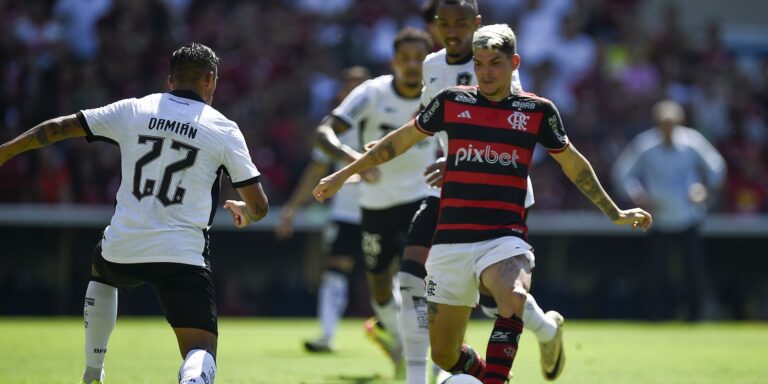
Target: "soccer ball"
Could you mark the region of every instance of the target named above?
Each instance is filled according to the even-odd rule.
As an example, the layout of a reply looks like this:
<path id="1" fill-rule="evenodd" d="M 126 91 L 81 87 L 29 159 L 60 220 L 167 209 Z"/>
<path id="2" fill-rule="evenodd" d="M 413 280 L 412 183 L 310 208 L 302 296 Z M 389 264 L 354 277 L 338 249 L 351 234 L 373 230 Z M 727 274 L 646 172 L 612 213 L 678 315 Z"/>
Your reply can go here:
<path id="1" fill-rule="evenodd" d="M 476 378 L 470 375 L 466 374 L 457 374 L 451 376 L 444 380 L 441 384 L 482 384 L 482 382 Z"/>

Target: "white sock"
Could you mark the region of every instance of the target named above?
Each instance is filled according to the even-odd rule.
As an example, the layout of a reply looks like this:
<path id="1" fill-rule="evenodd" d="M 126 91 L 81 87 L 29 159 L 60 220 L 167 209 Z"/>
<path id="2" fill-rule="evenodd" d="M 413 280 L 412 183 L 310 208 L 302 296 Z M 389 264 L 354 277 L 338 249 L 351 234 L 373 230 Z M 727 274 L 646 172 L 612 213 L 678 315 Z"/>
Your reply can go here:
<path id="1" fill-rule="evenodd" d="M 393 292 L 393 297 L 386 303 L 380 306 L 375 300 L 371 300 L 371 304 L 375 314 L 383 326 L 393 337 L 398 343 L 402 344 L 397 319 L 400 308 L 400 293 L 399 292 Z"/>
<path id="2" fill-rule="evenodd" d="M 335 271 L 327 270 L 322 274 L 321 283 L 318 294 L 318 315 L 322 328 L 322 335 L 323 339 L 329 342 L 333 339 L 338 323 L 346 308 L 348 301 L 348 278 L 343 274 Z"/>
<path id="3" fill-rule="evenodd" d="M 545 315 L 543 311 L 538 305 L 536 301 L 532 295 L 528 294 L 523 315 L 524 328 L 529 331 L 533 332 L 536 336 L 539 342 L 546 342 L 550 341 L 555 337 L 557 330 L 557 325 L 551 317 Z"/>
<path id="4" fill-rule="evenodd" d="M 424 280 L 407 272 L 399 271 L 398 276 L 402 301 L 398 319 L 403 347 L 403 353 L 407 364 L 406 375 L 406 384 L 427 384 L 427 357 L 429 345 L 426 293 Z"/>
<path id="5" fill-rule="evenodd" d="M 189 351 L 179 371 L 178 379 L 180 384 L 213 384 L 216 374 L 216 364 L 212 355 L 204 350 L 196 349 Z"/>
<path id="6" fill-rule="evenodd" d="M 83 374 L 83 379 L 87 384 L 94 380 L 103 381 L 103 366 L 109 338 L 116 322 L 117 310 L 117 288 L 94 281 L 90 281 L 85 296 L 84 308 L 85 354 L 86 367 Z"/>

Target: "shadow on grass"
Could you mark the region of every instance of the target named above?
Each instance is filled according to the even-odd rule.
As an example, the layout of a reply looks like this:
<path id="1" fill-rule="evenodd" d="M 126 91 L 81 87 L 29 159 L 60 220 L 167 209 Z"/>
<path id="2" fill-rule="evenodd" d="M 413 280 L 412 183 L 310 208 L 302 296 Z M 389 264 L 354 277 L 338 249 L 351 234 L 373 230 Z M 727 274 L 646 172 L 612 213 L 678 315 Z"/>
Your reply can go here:
<path id="1" fill-rule="evenodd" d="M 347 375 L 331 376 L 323 378 L 323 380 L 319 383 L 326 384 L 385 384 L 394 383 L 394 381 L 390 379 L 382 377 L 381 375 L 376 374 L 367 376 L 359 375 L 361 376 Z"/>

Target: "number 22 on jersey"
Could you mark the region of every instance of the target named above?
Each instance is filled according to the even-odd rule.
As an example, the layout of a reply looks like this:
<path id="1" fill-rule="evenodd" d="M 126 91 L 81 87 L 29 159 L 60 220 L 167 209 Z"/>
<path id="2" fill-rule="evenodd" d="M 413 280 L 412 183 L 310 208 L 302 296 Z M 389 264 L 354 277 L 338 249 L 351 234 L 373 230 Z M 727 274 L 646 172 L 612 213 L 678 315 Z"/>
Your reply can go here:
<path id="1" fill-rule="evenodd" d="M 171 140 L 170 149 L 181 152 L 186 151 L 185 157 L 177 161 L 170 164 L 164 169 L 159 189 L 155 196 L 155 188 L 157 180 L 147 178 L 144 182 L 142 188 L 142 169 L 147 165 L 161 156 L 164 146 L 165 139 L 160 137 L 141 135 L 138 138 L 138 143 L 151 146 L 150 150 L 141 157 L 136 163 L 134 168 L 133 185 L 133 194 L 140 202 L 142 198 L 154 195 L 165 207 L 176 204 L 183 204 L 184 195 L 186 190 L 182 186 L 177 186 L 174 191 L 172 198 L 168 198 L 168 194 L 173 175 L 194 165 L 199 149 L 190 145 L 175 140 Z"/>

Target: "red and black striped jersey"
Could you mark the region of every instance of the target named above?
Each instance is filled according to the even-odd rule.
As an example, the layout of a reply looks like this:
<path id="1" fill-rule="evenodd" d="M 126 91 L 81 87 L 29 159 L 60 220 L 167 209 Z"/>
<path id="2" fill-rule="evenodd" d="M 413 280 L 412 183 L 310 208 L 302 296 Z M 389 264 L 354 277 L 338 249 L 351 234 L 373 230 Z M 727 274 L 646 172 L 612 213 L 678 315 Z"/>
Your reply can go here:
<path id="1" fill-rule="evenodd" d="M 569 144 L 558 110 L 551 101 L 523 91 L 516 91 L 503 100 L 496 102 L 486 99 L 475 87 L 449 87 L 435 97 L 416 118 L 416 127 L 428 135 L 444 130 L 448 137 L 447 165 L 440 205 L 440 214 L 433 244 L 477 242 L 510 235 L 527 238 L 524 205 L 528 175 L 534 149 L 537 143 L 554 152 L 563 151 Z"/>

